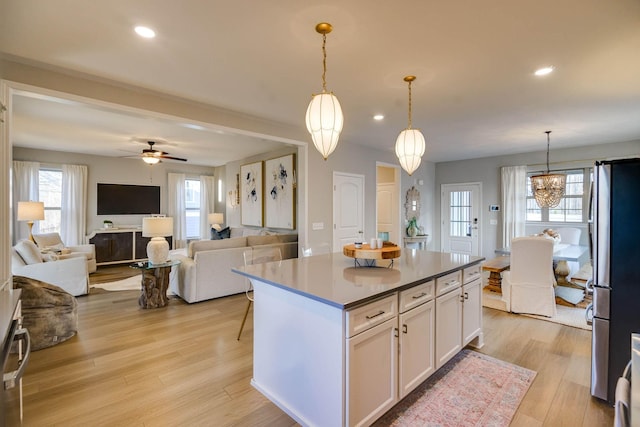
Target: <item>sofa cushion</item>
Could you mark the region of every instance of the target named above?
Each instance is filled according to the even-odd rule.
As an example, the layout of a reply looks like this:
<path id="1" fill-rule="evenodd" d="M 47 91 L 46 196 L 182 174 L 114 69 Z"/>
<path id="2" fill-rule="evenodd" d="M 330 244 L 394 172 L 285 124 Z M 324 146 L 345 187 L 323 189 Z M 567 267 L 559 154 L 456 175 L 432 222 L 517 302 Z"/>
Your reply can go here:
<path id="1" fill-rule="evenodd" d="M 40 248 L 50 248 L 59 250 L 65 247 L 64 246 L 59 233 L 44 233 L 42 234 L 34 234 L 33 238 L 36 244 Z"/>
<path id="2" fill-rule="evenodd" d="M 298 234 L 281 234 L 279 235 L 278 236 L 278 241 L 283 243 L 296 242 L 298 241 Z"/>
<path id="3" fill-rule="evenodd" d="M 278 237 L 277 235 L 267 235 L 263 236 L 248 236 L 247 239 L 247 246 L 254 246 L 270 244 L 277 243 L 279 242 Z"/>
<path id="4" fill-rule="evenodd" d="M 189 244 L 188 256 L 193 258 L 196 252 L 203 251 L 241 247 L 247 246 L 247 239 L 244 237 L 233 238 L 220 240 L 200 240 L 194 241 Z"/>
<path id="5" fill-rule="evenodd" d="M 20 240 L 14 247 L 15 251 L 19 254 L 26 264 L 35 264 L 43 262 L 42 256 L 37 246 L 32 241 L 28 240 Z"/>

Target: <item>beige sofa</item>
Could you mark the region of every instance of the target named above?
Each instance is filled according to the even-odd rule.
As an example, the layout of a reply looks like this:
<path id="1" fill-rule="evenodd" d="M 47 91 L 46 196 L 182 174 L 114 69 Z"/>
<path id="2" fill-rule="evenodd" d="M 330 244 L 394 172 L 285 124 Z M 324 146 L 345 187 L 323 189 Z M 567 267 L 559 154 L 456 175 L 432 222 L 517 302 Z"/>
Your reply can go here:
<path id="1" fill-rule="evenodd" d="M 283 259 L 296 258 L 298 254 L 298 234 L 278 234 L 276 235 L 262 235 L 235 237 L 219 240 L 202 240 L 191 242 L 187 250 L 170 251 L 170 259 L 180 261 L 180 265 L 172 270 L 170 282 L 170 290 L 187 302 L 191 303 L 241 293 L 247 289 L 247 282 L 244 277 L 232 272 L 230 268 L 244 265 L 243 251 L 259 247 L 276 247 L 280 248 Z"/>

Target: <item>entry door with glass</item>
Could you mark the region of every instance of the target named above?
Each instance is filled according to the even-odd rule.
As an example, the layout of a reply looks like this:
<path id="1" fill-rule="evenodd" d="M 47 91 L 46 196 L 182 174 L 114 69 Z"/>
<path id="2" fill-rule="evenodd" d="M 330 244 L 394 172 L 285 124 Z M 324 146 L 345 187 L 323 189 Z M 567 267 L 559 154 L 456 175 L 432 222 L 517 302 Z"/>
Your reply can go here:
<path id="1" fill-rule="evenodd" d="M 463 253 L 476 256 L 480 255 L 480 227 L 481 221 L 479 208 L 481 189 L 481 183 L 472 183 L 468 184 L 442 184 L 441 201 L 441 247 L 443 252 Z"/>

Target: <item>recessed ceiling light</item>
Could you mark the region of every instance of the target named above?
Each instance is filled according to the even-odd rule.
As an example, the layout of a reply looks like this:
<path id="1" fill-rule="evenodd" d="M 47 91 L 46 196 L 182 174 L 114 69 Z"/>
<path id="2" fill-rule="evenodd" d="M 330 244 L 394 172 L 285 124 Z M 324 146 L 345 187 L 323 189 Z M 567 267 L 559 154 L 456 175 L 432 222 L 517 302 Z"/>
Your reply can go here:
<path id="1" fill-rule="evenodd" d="M 377 114 L 373 116 L 373 118 L 374 120 L 379 121 L 384 119 L 384 115 L 381 114 Z"/>
<path id="2" fill-rule="evenodd" d="M 150 28 L 143 26 L 136 26 L 134 30 L 140 36 L 146 38 L 154 38 L 156 34 L 155 35 L 155 31 Z"/>
<path id="3" fill-rule="evenodd" d="M 549 67 L 544 67 L 537 70 L 536 70 L 534 74 L 537 76 L 542 76 L 547 75 L 554 71 L 554 67 L 552 66 L 547 66 Z"/>

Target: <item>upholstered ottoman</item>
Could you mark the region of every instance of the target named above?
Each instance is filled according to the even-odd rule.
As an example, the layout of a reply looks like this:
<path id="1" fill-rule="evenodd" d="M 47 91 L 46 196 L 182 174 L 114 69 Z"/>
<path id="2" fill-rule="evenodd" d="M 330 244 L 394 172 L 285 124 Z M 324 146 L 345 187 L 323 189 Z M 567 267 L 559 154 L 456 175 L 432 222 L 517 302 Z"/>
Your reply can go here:
<path id="1" fill-rule="evenodd" d="M 29 332 L 31 340 L 31 350 L 37 350 L 49 347 L 64 341 L 74 336 L 77 331 L 77 302 L 75 297 L 58 287 L 38 280 L 19 276 L 13 276 L 13 285 L 14 289 L 22 289 L 22 305 L 23 325 Z"/>

